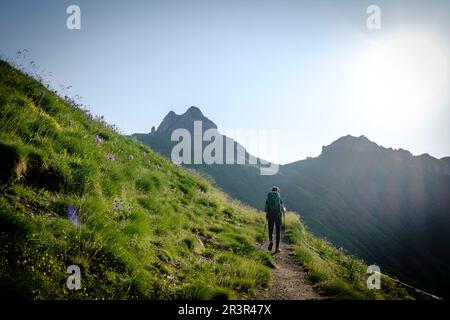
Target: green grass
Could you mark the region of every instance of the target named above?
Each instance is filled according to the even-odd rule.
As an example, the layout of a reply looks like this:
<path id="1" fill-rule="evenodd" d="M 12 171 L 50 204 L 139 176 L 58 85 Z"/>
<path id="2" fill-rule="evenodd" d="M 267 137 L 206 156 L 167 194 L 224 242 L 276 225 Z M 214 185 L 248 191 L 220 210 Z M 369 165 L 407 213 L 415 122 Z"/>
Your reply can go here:
<path id="1" fill-rule="evenodd" d="M 252 298 L 259 287 L 270 285 L 273 260 L 257 248 L 257 235 L 261 232 L 262 217 L 254 210 L 235 203 L 201 177 L 173 165 L 147 147 L 123 136 L 68 101 L 61 99 L 38 82 L 0 60 L 0 150 L 1 154 L 0 185 L 0 271 L 0 294 L 32 299 L 213 299 Z M 80 265 L 82 290 L 70 290 L 66 289 L 67 267 L 73 264 Z M 67 217 L 67 207 L 73 205 L 81 220 L 81 228 L 74 226 Z M 94 141 L 97 134 L 102 138 L 101 144 Z M 107 160 L 108 156 L 115 156 L 114 162 Z"/>
<path id="2" fill-rule="evenodd" d="M 366 284 L 367 276 L 367 266 L 355 257 L 350 256 L 323 240 L 316 237 L 306 230 L 305 226 L 301 223 L 297 215 L 291 213 L 287 215 L 286 232 L 287 237 L 294 246 L 295 254 L 297 260 L 306 270 L 310 279 L 316 288 L 318 292 L 330 299 L 334 299 L 339 300 L 344 299 L 357 300 L 412 299 L 407 292 L 404 287 L 398 284 L 390 277 L 383 275 L 381 279 L 381 290 L 369 290 Z"/>

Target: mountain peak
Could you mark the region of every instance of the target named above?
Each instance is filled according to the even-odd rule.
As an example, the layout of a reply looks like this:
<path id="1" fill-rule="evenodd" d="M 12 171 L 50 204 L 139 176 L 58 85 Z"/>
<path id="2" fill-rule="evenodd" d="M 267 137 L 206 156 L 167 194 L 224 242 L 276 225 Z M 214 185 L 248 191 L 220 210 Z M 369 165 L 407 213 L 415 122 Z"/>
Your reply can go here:
<path id="1" fill-rule="evenodd" d="M 195 117 L 199 117 L 203 118 L 204 116 L 200 109 L 194 106 L 190 106 L 183 115 L 187 115 Z"/>
<path id="2" fill-rule="evenodd" d="M 374 143 L 366 137 L 367 136 L 362 135 L 358 137 L 350 135 L 346 135 L 338 139 L 334 142 L 331 144 L 341 144 L 346 143 L 344 144 L 363 143 Z"/>
<path id="3" fill-rule="evenodd" d="M 179 115 L 172 111 L 171 111 L 166 115 L 156 131 L 158 133 L 169 133 L 176 129 L 181 128 L 186 129 L 190 131 L 193 130 L 194 125 L 194 121 L 201 121 L 202 123 L 203 130 L 211 129 L 212 128 L 217 129 L 217 125 L 212 121 L 203 115 L 202 111 L 197 107 L 191 105 L 184 113 Z"/>
<path id="4" fill-rule="evenodd" d="M 351 135 L 347 135 L 340 138 L 333 142 L 329 145 L 322 148 L 322 154 L 337 151 L 341 151 L 346 152 L 350 149 L 353 150 L 361 148 L 376 148 L 380 146 L 373 142 L 363 135 L 356 137 Z"/>

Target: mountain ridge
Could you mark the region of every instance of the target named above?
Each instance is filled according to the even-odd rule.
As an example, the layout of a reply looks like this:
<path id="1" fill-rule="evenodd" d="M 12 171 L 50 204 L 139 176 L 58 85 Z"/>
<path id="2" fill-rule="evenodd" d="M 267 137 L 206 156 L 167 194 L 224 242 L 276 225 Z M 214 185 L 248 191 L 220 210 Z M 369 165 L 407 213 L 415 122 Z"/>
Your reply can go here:
<path id="1" fill-rule="evenodd" d="M 219 129 L 215 122 L 204 115 L 200 108 L 191 105 L 184 113 L 178 114 L 172 110 L 167 113 L 155 131 L 148 133 L 149 134 L 156 134 L 169 133 L 178 128 L 184 128 L 189 130 L 191 125 L 195 121 L 202 121 L 203 130 L 211 129 Z M 305 159 L 298 160 L 278 165 L 284 166 L 299 162 L 307 159 L 316 158 L 322 155 L 324 149 L 330 149 L 337 145 L 354 145 L 357 143 L 364 143 L 378 147 L 386 151 L 392 151 L 403 156 L 409 156 L 416 159 L 423 158 L 428 158 L 434 160 L 441 160 L 450 162 L 450 156 L 446 156 L 439 158 L 433 156 L 428 153 L 425 153 L 414 155 L 408 150 L 401 148 L 386 147 L 371 140 L 365 135 L 356 136 L 348 134 L 338 138 L 330 143 L 329 145 L 322 147 L 322 152 L 316 157 L 308 157 Z M 134 133 L 129 136 L 142 135 L 147 135 L 144 133 Z M 223 133 L 222 135 L 226 137 Z"/>
<path id="2" fill-rule="evenodd" d="M 391 147 L 386 147 L 371 140 L 365 135 L 356 136 L 348 134 L 338 138 L 334 141 L 327 145 L 322 147 L 322 151 L 318 156 L 314 157 L 308 157 L 304 159 L 294 161 L 284 164 L 280 164 L 280 166 L 286 166 L 306 160 L 310 159 L 314 159 L 319 157 L 323 154 L 324 150 L 332 149 L 336 146 L 345 146 L 349 147 L 353 146 L 358 143 L 363 143 L 377 147 L 381 150 L 385 152 L 389 152 L 390 151 L 401 156 L 419 160 L 419 159 L 434 160 L 440 161 L 445 163 L 448 162 L 450 163 L 450 156 L 447 156 L 439 158 L 433 156 L 428 153 L 424 153 L 416 155 L 413 154 L 408 150 L 401 148 L 396 149 Z"/>

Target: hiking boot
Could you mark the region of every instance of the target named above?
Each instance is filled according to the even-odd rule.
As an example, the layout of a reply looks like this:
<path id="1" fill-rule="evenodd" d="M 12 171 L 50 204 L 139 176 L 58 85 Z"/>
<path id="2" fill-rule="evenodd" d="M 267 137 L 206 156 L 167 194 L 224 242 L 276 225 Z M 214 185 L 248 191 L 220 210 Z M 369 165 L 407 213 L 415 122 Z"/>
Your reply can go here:
<path id="1" fill-rule="evenodd" d="M 273 242 L 270 242 L 268 248 L 269 251 L 271 251 L 273 247 Z"/>
<path id="2" fill-rule="evenodd" d="M 278 248 L 276 248 L 275 253 L 281 253 L 281 250 Z"/>

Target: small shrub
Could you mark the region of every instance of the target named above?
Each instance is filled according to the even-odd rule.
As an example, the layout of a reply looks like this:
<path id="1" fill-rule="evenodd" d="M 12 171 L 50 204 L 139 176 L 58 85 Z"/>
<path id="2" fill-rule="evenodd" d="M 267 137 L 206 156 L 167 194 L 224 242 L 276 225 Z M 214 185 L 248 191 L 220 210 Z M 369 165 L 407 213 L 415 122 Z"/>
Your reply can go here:
<path id="1" fill-rule="evenodd" d="M 232 232 L 222 233 L 221 236 L 220 246 L 224 248 L 231 249 L 233 252 L 241 254 L 247 254 L 255 250 L 255 248 L 250 240 L 247 236 L 240 234 Z"/>
<path id="2" fill-rule="evenodd" d="M 143 192 L 149 192 L 153 190 L 157 190 L 159 189 L 161 185 L 161 181 L 160 180 L 157 176 L 153 175 L 150 175 L 136 180 L 135 184 L 137 189 Z"/>
<path id="3" fill-rule="evenodd" d="M 153 197 L 149 196 L 145 197 L 139 197 L 138 199 L 138 203 L 144 208 L 155 214 L 161 213 L 163 212 L 163 208 L 162 204 L 158 200 Z"/>
<path id="4" fill-rule="evenodd" d="M 352 287 L 343 281 L 339 280 L 333 280 L 325 282 L 321 286 L 322 290 L 328 295 L 333 296 L 334 299 L 343 300 L 364 300 L 364 295 L 351 288 Z"/>
<path id="5" fill-rule="evenodd" d="M 271 268 L 275 268 L 276 266 L 275 262 L 272 255 L 264 251 L 256 251 L 249 256 L 254 257 L 264 265 Z"/>
<path id="6" fill-rule="evenodd" d="M 235 213 L 233 209 L 231 208 L 225 208 L 223 211 L 223 212 L 226 217 L 231 219 L 232 218 L 235 216 Z"/>
<path id="7" fill-rule="evenodd" d="M 101 139 L 105 141 L 109 141 L 111 138 L 111 136 L 107 133 L 103 131 L 99 132 L 97 134 Z"/>
<path id="8" fill-rule="evenodd" d="M 212 289 L 209 295 L 211 300 L 229 300 L 233 298 L 233 295 L 231 291 L 225 288 L 215 288 L 213 289 Z"/>
<path id="9" fill-rule="evenodd" d="M 193 284 L 186 285 L 180 289 L 177 294 L 177 299 L 188 300 L 208 300 L 212 299 L 217 300 L 223 300 L 230 299 L 232 296 L 228 289 L 222 288 L 212 288 L 211 286 L 201 283 L 195 283 Z"/>
<path id="10" fill-rule="evenodd" d="M 199 190 L 204 193 L 207 193 L 208 191 L 208 185 L 204 183 L 198 182 L 197 181 L 196 185 Z"/>
<path id="11" fill-rule="evenodd" d="M 213 258 L 214 256 L 214 251 L 210 249 L 207 249 L 202 252 L 202 256 L 206 258 Z"/>
<path id="12" fill-rule="evenodd" d="M 94 166 L 87 162 L 80 162 L 72 161 L 68 164 L 71 170 L 71 176 L 70 183 L 67 187 L 68 191 L 72 192 L 72 193 L 80 195 L 85 193 L 89 189 L 91 185 L 89 183 L 91 178 L 95 175 L 96 171 Z"/>
<path id="13" fill-rule="evenodd" d="M 194 247 L 195 239 L 192 237 L 187 237 L 183 239 L 183 242 L 186 247 L 190 250 L 192 250 Z"/>
<path id="14" fill-rule="evenodd" d="M 224 231 L 224 230 L 223 226 L 219 225 L 214 225 L 210 227 L 207 229 L 214 233 L 220 233 Z"/>
<path id="15" fill-rule="evenodd" d="M 207 207 L 210 209 L 217 209 L 218 205 L 215 201 L 212 200 L 207 197 L 202 197 L 197 200 L 197 202 L 201 205 Z"/>
<path id="16" fill-rule="evenodd" d="M 68 179 L 67 174 L 65 174 L 64 169 L 59 166 L 55 162 L 47 164 L 44 164 L 40 154 L 35 153 L 28 155 L 29 161 L 29 171 L 27 169 L 26 182 L 31 185 L 38 188 L 42 188 L 46 189 L 50 191 L 59 192 L 64 191 L 65 186 Z"/>
<path id="17" fill-rule="evenodd" d="M 24 174 L 26 170 L 27 166 L 21 151 L 17 146 L 0 143 L 0 182 L 5 183 L 10 182 L 18 178 Z"/>
<path id="18" fill-rule="evenodd" d="M 60 108 L 59 107 L 58 102 L 54 95 L 47 93 L 41 98 L 39 107 L 40 106 L 47 113 L 50 115 L 55 116 L 60 112 Z"/>

